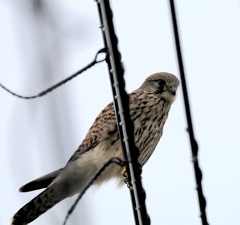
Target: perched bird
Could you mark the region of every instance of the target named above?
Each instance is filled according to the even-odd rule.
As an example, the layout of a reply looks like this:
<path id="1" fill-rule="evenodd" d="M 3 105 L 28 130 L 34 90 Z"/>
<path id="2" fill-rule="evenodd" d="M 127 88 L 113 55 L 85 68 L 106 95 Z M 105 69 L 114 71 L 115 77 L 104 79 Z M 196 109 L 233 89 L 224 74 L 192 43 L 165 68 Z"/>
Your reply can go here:
<path id="1" fill-rule="evenodd" d="M 38 178 L 28 183 L 20 188 L 20 192 L 27 192 L 43 188 L 47 188 L 19 210 L 12 218 L 11 225 L 19 225 L 28 224 L 59 202 L 68 197 L 80 192 L 84 186 L 98 169 L 111 157 L 118 157 L 123 159 L 121 145 L 118 132 L 113 101 L 110 104 L 105 107 L 95 120 L 82 143 L 77 149 L 67 163 L 65 167 Z M 161 137 L 163 132 L 163 127 L 166 121 L 171 105 L 175 99 L 176 91 L 179 85 L 179 81 L 177 77 L 169 73 L 163 72 L 161 73 L 156 73 L 148 77 L 142 85 L 136 90 L 129 94 L 129 98 L 130 114 L 134 124 L 135 141 L 140 151 L 139 160 L 142 167 L 148 161 Z M 121 173 L 122 168 L 114 164 L 110 164 L 92 185 L 100 185 L 110 179 L 115 178 L 119 181 L 120 186 L 124 184 Z"/>

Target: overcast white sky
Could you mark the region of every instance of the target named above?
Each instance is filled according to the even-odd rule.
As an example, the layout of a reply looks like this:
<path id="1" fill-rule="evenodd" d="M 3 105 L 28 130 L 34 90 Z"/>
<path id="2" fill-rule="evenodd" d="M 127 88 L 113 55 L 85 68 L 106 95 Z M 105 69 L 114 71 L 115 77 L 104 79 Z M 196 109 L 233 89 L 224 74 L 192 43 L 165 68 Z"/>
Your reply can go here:
<path id="1" fill-rule="evenodd" d="M 240 144 L 239 140 L 240 128 L 240 113 L 238 85 L 240 81 L 240 2 L 231 0 L 193 1 L 181 0 L 176 4 L 183 56 L 195 135 L 199 145 L 199 161 L 203 174 L 203 189 L 207 202 L 207 216 L 210 224 L 227 225 L 240 224 L 240 181 L 239 170 Z M 21 100 L 0 89 L 1 112 L 0 117 L 0 159 L 1 165 L 0 224 L 9 224 L 11 216 L 39 192 L 19 193 L 18 188 L 25 183 L 35 178 L 64 166 L 84 137 L 100 110 L 112 100 L 106 63 L 101 63 L 47 96 L 34 100 Z M 33 8 L 32 1 L 1 0 L 0 5 L 0 82 L 14 91 L 23 95 L 36 94 L 86 65 L 92 60 L 95 54 L 103 45 L 96 3 L 92 1 L 75 0 L 69 1 L 60 0 L 44 1 L 43 14 L 39 15 Z M 179 88 L 177 99 L 173 105 L 164 129 L 164 134 L 153 155 L 143 170 L 143 183 L 147 196 L 146 202 L 149 215 L 153 224 L 165 224 L 170 225 L 183 224 L 200 225 L 199 210 L 189 141 L 181 88 Z M 122 0 L 111 2 L 114 14 L 115 29 L 119 39 L 119 46 L 126 71 L 125 75 L 128 92 L 132 91 L 139 87 L 146 77 L 156 72 L 167 71 L 180 77 L 177 63 L 168 1 L 147 0 Z M 68 224 L 94 225 L 113 224 L 134 224 L 128 188 L 116 189 L 114 181 L 104 185 L 97 191 L 88 190 L 69 220 Z M 62 202 L 32 223 L 36 225 L 49 224 L 62 224 L 67 211 L 77 196 L 75 196 Z"/>

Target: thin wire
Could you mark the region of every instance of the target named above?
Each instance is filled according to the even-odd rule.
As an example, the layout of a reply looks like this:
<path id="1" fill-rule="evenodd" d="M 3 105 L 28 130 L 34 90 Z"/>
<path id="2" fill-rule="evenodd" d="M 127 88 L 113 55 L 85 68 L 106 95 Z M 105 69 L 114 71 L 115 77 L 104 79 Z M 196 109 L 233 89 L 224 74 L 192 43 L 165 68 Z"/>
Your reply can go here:
<path id="1" fill-rule="evenodd" d="M 25 99 L 32 99 L 36 98 L 41 97 L 52 91 L 57 88 L 69 81 L 79 75 L 83 72 L 95 65 L 96 64 L 105 61 L 105 59 L 99 60 L 97 60 L 97 57 L 99 53 L 103 53 L 104 51 L 106 54 L 106 49 L 104 48 L 100 50 L 96 53 L 94 60 L 82 69 L 78 71 L 72 75 L 65 79 L 52 86 L 36 95 L 30 96 L 23 96 L 15 93 L 11 91 L 0 83 L 0 87 L 1 87 L 8 92 L 13 95 L 20 98 Z"/>
<path id="2" fill-rule="evenodd" d="M 93 183 L 104 170 L 106 167 L 112 163 L 114 163 L 118 165 L 123 167 L 125 164 L 126 163 L 119 158 L 115 157 L 114 157 L 112 158 L 111 158 L 102 165 L 99 169 L 92 177 L 87 184 L 86 184 L 76 200 L 75 201 L 71 208 L 69 210 L 64 221 L 63 225 L 65 225 L 70 215 L 71 215 L 79 201 L 87 190 Z"/>
<path id="3" fill-rule="evenodd" d="M 200 216 L 202 220 L 202 224 L 204 225 L 208 225 L 206 213 L 206 200 L 203 194 L 202 185 L 201 186 L 202 177 L 202 173 L 198 163 L 198 145 L 194 137 L 194 135 L 191 116 L 189 103 L 186 84 L 182 57 L 180 44 L 178 31 L 177 22 L 174 4 L 174 0 L 170 0 L 170 6 L 171 10 L 173 27 L 175 36 L 175 41 L 178 59 L 179 68 L 181 79 L 183 94 L 184 98 L 185 108 L 188 126 L 187 130 L 189 134 L 192 152 L 192 160 L 194 167 L 195 175 L 197 186 L 197 190 L 199 202 L 200 209 L 201 213 Z"/>

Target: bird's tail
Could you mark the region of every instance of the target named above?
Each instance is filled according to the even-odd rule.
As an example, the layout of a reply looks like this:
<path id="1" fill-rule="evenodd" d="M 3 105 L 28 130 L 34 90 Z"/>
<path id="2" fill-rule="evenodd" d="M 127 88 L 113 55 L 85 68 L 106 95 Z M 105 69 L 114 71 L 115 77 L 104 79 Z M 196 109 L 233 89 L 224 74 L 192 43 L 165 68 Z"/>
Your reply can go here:
<path id="1" fill-rule="evenodd" d="M 42 192 L 29 202 L 16 212 L 11 221 L 11 225 L 25 225 L 31 222 L 51 208 L 56 204 L 58 203 L 67 197 L 64 193 L 65 192 L 58 190 L 57 192 L 54 184 L 50 185 L 47 189 Z"/>

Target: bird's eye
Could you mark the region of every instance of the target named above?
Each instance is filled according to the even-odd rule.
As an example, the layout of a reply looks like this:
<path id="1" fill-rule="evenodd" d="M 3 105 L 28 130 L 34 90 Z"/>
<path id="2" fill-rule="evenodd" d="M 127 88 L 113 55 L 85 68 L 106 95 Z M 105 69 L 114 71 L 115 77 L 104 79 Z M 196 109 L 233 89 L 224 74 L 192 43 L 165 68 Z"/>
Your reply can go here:
<path id="1" fill-rule="evenodd" d="M 167 83 L 165 81 L 160 79 L 159 81 L 158 79 L 158 84 L 161 86 L 163 86 Z"/>

